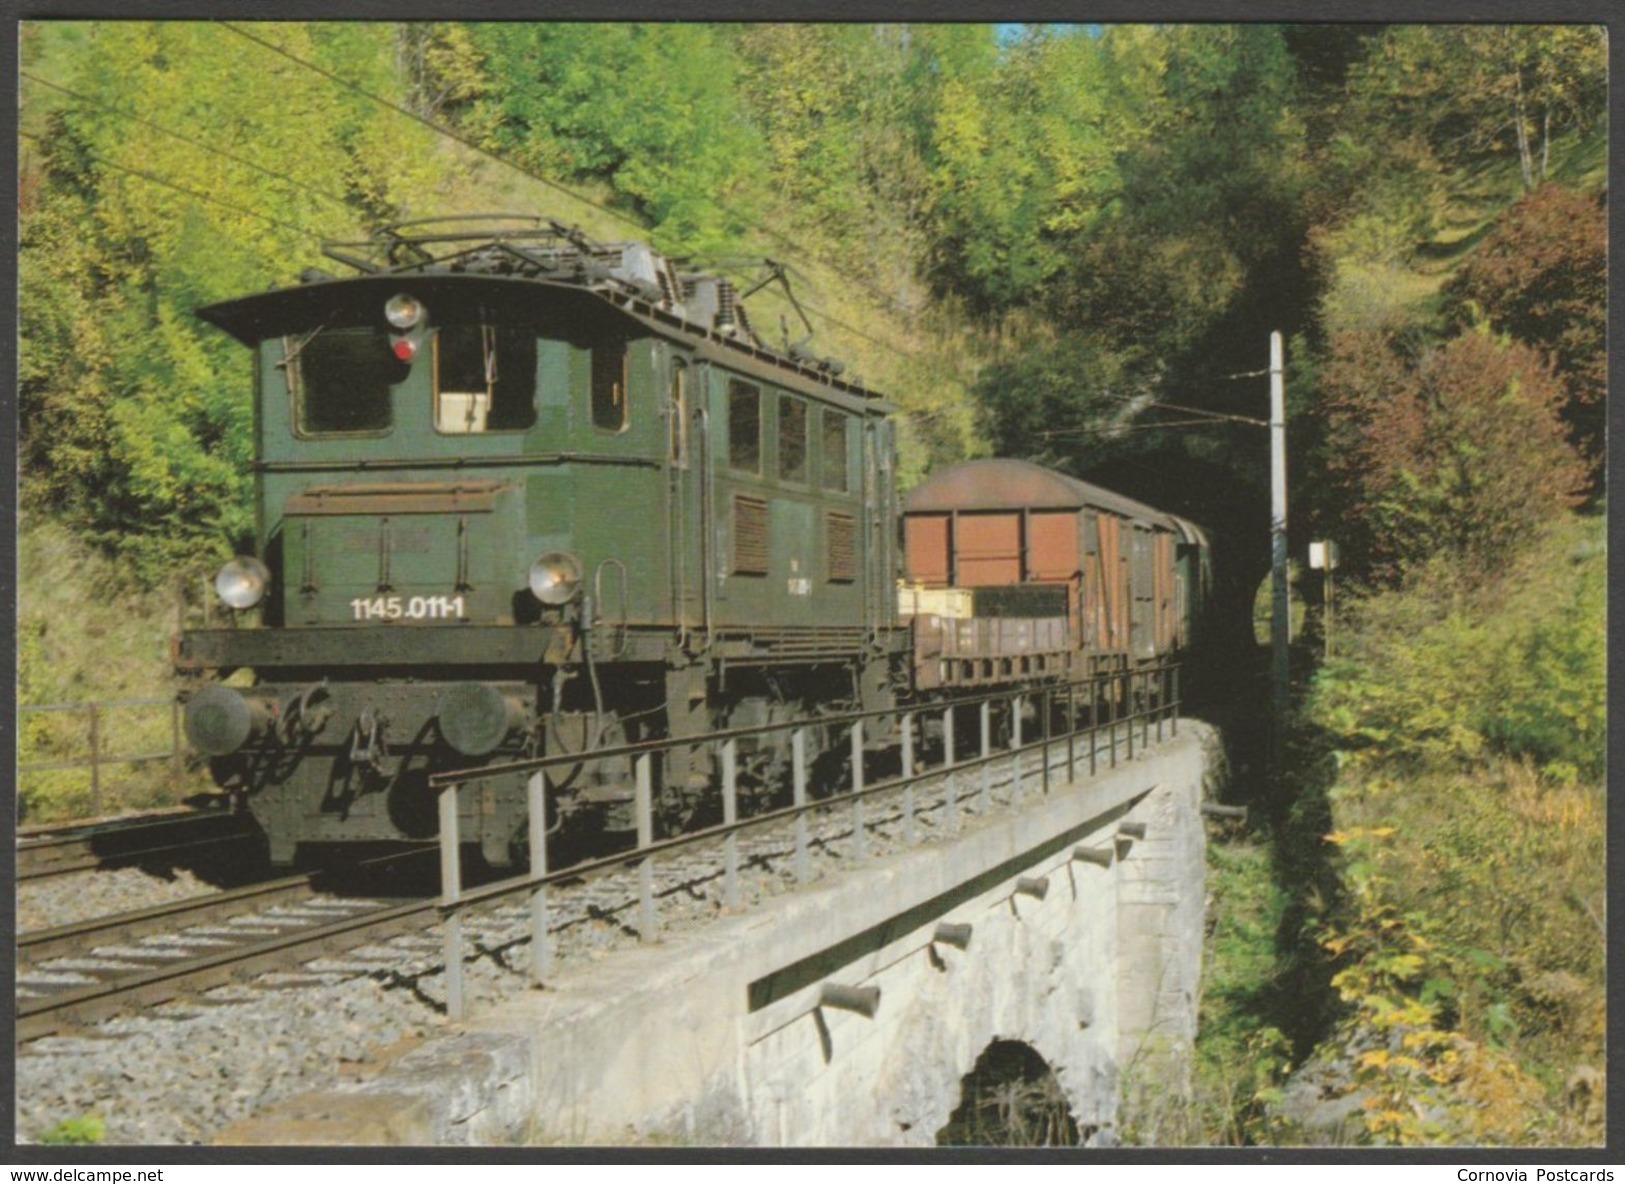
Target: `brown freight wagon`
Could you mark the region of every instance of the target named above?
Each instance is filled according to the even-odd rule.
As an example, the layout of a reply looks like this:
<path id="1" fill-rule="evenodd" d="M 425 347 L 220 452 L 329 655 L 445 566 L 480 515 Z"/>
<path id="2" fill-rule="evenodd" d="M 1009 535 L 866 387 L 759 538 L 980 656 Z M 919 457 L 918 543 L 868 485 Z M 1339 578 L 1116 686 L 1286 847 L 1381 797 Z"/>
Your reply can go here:
<path id="1" fill-rule="evenodd" d="M 1175 654 L 1189 643 L 1195 613 L 1206 594 L 1206 542 L 1199 527 L 1112 492 L 1022 460 L 973 460 L 933 475 L 906 496 L 904 508 L 904 547 L 907 578 L 917 589 L 969 590 L 972 595 L 938 603 L 970 606 L 969 615 L 918 611 L 912 617 L 919 688 L 982 684 L 1020 676 L 1083 676 L 1128 668 Z M 934 604 L 925 592 L 903 597 L 903 606 Z"/>

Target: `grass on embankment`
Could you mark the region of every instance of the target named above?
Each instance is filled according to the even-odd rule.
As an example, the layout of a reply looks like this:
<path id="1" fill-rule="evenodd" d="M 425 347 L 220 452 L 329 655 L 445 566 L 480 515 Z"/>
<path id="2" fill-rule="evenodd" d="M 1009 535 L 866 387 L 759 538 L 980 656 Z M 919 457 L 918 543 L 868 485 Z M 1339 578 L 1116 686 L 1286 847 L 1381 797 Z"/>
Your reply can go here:
<path id="1" fill-rule="evenodd" d="M 137 699 L 172 699 L 176 688 L 169 657 L 169 640 L 177 625 L 176 593 L 133 588 L 114 563 L 94 553 L 60 525 L 43 519 L 24 519 L 19 530 L 17 636 L 19 765 L 89 760 L 89 720 L 85 711 L 31 711 L 30 707 Z M 38 823 L 170 805 L 209 787 L 205 773 L 189 768 L 176 778 L 167 759 L 135 765 L 103 765 L 97 795 L 88 768 L 19 773 L 20 810 L 24 823 Z M 172 716 L 168 705 L 115 707 L 100 714 L 98 751 L 105 757 L 166 753 L 173 749 Z"/>

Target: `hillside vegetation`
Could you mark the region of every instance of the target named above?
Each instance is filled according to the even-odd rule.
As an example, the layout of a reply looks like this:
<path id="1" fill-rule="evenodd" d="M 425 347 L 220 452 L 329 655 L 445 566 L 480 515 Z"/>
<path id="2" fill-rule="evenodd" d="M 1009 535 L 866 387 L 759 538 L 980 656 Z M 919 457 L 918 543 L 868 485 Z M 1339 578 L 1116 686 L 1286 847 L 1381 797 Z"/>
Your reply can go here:
<path id="1" fill-rule="evenodd" d="M 1213 844 L 1214 921 L 1196 1099 L 1134 1120 L 1143 1142 L 1595 1143 L 1602 1134 L 1603 473 L 1606 279 L 1604 30 L 1585 26 L 1117 26 L 257 23 L 25 23 L 22 36 L 20 702 L 162 693 L 177 587 L 196 611 L 204 574 L 252 538 L 249 373 L 242 350 L 194 318 L 196 307 L 332 267 L 321 246 L 410 218 L 497 211 L 546 213 L 604 240 L 640 239 L 748 285 L 782 264 L 823 353 L 902 406 L 903 481 L 968 455 L 1021 455 L 1203 521 L 1219 546 L 1219 667 L 1252 669 L 1249 610 L 1268 555 L 1263 377 L 1271 331 L 1287 337 L 1293 551 L 1325 538 L 1341 546 L 1333 654 L 1314 655 L 1326 619 L 1315 576 L 1290 766 L 1248 786 L 1253 821 Z M 34 817 L 87 809 L 82 784 L 53 774 L 22 788 Z M 771 287 L 753 299 L 754 319 L 777 344 L 807 336 L 796 307 Z M 61 757 L 70 724 L 39 713 L 23 720 L 24 759 Z M 1332 1127 L 1301 1100 L 1315 1091 L 1342 1107 Z M 154 775 L 141 800 L 195 790 Z"/>

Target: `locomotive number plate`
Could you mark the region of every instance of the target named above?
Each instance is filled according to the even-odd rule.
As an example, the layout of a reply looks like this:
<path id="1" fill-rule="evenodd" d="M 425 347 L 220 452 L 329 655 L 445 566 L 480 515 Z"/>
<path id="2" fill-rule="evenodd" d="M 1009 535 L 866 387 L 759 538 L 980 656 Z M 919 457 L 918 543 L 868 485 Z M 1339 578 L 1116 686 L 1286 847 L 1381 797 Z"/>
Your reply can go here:
<path id="1" fill-rule="evenodd" d="M 350 603 L 354 620 L 423 620 L 456 619 L 463 617 L 465 610 L 464 596 L 417 596 L 406 598 L 395 596 L 364 597 L 352 599 Z"/>

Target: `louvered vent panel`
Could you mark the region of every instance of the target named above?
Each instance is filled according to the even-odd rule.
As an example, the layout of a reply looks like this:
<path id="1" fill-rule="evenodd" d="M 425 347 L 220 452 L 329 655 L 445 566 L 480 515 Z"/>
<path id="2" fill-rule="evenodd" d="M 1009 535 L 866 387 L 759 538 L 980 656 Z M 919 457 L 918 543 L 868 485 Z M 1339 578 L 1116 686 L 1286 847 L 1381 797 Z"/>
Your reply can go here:
<path id="1" fill-rule="evenodd" d="M 736 494 L 733 504 L 733 574 L 748 575 L 767 575 L 769 568 L 769 535 L 767 502 Z"/>
<path id="2" fill-rule="evenodd" d="M 856 521 L 849 515 L 830 512 L 826 514 L 826 538 L 828 550 L 828 578 L 830 582 L 847 583 L 855 581 L 857 574 Z"/>

